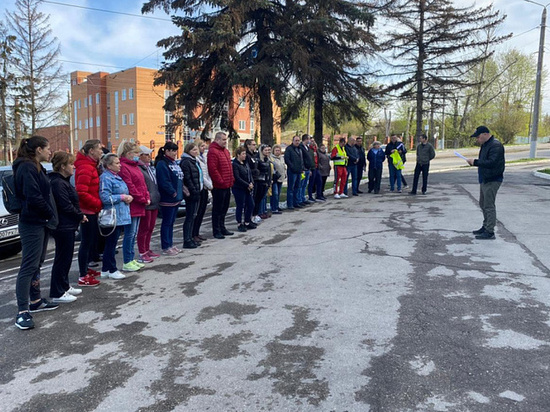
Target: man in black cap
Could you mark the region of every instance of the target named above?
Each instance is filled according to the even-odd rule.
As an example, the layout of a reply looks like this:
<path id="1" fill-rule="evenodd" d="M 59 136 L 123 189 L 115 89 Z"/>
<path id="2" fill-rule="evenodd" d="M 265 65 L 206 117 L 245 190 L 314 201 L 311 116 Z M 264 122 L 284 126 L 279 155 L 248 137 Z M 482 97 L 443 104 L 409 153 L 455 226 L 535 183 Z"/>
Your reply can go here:
<path id="1" fill-rule="evenodd" d="M 496 223 L 496 212 L 495 201 L 497 193 L 503 180 L 503 174 L 505 167 L 505 154 L 504 145 L 493 137 L 486 126 L 479 126 L 471 136 L 476 138 L 477 141 L 481 146 L 478 159 L 467 159 L 469 165 L 478 167 L 478 176 L 480 184 L 480 195 L 479 204 L 483 212 L 484 221 L 482 227 L 478 230 L 472 232 L 477 239 L 495 239 L 494 230 Z"/>

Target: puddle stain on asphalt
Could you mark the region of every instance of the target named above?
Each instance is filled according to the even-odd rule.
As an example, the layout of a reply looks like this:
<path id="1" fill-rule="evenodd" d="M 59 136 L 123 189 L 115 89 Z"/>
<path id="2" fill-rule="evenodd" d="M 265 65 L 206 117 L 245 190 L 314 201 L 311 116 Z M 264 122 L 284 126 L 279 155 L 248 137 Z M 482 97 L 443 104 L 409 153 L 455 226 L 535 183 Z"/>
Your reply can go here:
<path id="1" fill-rule="evenodd" d="M 235 358 L 235 357 L 249 354 L 245 351 L 241 351 L 240 346 L 244 343 L 250 341 L 254 335 L 249 331 L 245 331 L 233 334 L 229 336 L 223 336 L 218 334 L 208 338 L 204 338 L 199 346 L 205 353 L 205 357 L 214 360 L 219 360 Z"/>
<path id="2" fill-rule="evenodd" d="M 200 311 L 196 318 L 198 323 L 213 319 L 215 316 L 228 315 L 240 321 L 244 316 L 256 314 L 264 308 L 254 305 L 248 305 L 234 302 L 223 301 L 219 305 L 206 307 Z"/>
<path id="3" fill-rule="evenodd" d="M 226 262 L 218 265 L 217 266 L 214 271 L 199 277 L 194 281 L 190 282 L 181 283 L 177 284 L 182 288 L 182 292 L 185 296 L 190 297 L 198 295 L 197 287 L 201 284 L 207 281 L 208 279 L 222 275 L 223 271 L 233 266 L 235 262 Z"/>

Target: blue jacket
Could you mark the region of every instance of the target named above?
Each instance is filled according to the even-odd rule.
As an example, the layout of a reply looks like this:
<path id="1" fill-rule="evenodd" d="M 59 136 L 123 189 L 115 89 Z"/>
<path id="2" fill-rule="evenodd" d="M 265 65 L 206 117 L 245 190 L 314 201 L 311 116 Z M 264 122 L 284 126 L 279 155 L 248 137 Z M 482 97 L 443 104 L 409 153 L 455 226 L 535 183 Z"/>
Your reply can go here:
<path id="1" fill-rule="evenodd" d="M 155 166 L 156 172 L 157 182 L 160 194 L 160 205 L 177 205 L 183 200 L 183 173 L 180 167 L 176 162 L 166 158 L 159 160 Z"/>
<path id="2" fill-rule="evenodd" d="M 373 170 L 374 169 L 382 169 L 384 160 L 386 156 L 385 152 L 381 149 L 380 148 L 376 154 L 375 154 L 372 148 L 368 151 L 367 155 L 367 159 L 369 163 L 369 169 Z"/>
<path id="3" fill-rule="evenodd" d="M 104 209 L 109 209 L 113 207 L 116 209 L 117 217 L 117 226 L 123 226 L 131 223 L 130 206 L 122 201 L 122 195 L 128 195 L 129 193 L 128 187 L 121 177 L 106 169 L 100 176 L 100 188 L 99 193 Z"/>

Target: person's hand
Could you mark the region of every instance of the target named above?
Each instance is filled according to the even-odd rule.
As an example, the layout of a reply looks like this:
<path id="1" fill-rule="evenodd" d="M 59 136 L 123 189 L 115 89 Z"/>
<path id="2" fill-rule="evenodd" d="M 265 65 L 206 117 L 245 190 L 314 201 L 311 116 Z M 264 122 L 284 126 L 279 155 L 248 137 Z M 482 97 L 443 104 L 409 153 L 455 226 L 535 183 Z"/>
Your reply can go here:
<path id="1" fill-rule="evenodd" d="M 397 149 L 393 149 L 390 153 L 394 153 L 396 150 Z"/>
<path id="2" fill-rule="evenodd" d="M 130 195 L 122 195 L 124 196 L 122 200 L 123 200 L 124 203 L 128 204 L 132 202 L 133 201 L 133 197 Z"/>
<path id="3" fill-rule="evenodd" d="M 82 220 L 81 223 L 87 223 L 88 221 L 88 219 L 86 215 L 84 215 Z"/>
<path id="4" fill-rule="evenodd" d="M 145 204 L 147 206 L 151 204 L 151 201 L 148 199 Z"/>
<path id="5" fill-rule="evenodd" d="M 470 159 L 472 158 L 468 159 L 467 158 L 467 163 L 471 166 L 475 165 L 474 164 L 474 159 Z"/>

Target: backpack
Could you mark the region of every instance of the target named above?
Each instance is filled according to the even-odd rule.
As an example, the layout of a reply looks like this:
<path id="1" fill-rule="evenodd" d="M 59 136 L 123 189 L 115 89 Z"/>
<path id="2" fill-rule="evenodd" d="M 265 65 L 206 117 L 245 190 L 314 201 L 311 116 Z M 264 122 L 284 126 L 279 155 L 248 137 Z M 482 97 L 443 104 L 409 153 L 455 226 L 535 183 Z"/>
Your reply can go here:
<path id="1" fill-rule="evenodd" d="M 6 209 L 9 213 L 14 214 L 18 214 L 22 211 L 22 206 L 21 199 L 17 196 L 15 186 L 15 176 L 12 172 L 11 174 L 4 174 L 2 178 L 2 192 L 3 202 Z"/>

